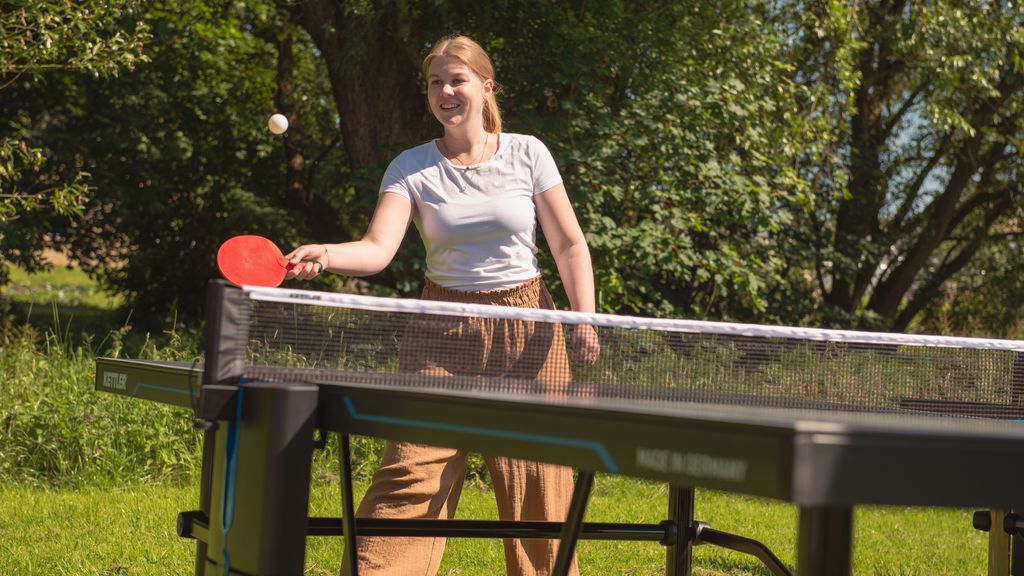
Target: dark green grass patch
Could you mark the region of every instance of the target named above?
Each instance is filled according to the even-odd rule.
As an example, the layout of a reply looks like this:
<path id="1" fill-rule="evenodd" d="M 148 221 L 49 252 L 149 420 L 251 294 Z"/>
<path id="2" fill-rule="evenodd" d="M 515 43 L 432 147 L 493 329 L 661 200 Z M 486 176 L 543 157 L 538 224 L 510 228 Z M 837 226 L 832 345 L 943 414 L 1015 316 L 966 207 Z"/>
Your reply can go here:
<path id="1" fill-rule="evenodd" d="M 36 484 L 53 486 L 111 485 L 126 482 L 153 482 L 178 481 L 190 478 L 197 472 L 199 436 L 192 428 L 187 414 L 181 410 L 147 403 L 127 401 L 94 391 L 94 356 L 87 348 L 71 345 L 53 333 L 42 334 L 29 327 L 21 327 L 5 333 L 0 354 L 0 476 L 5 483 Z M 180 344 L 176 352 L 164 351 L 156 354 L 154 346 L 147 349 L 153 354 L 180 357 L 188 347 Z"/>

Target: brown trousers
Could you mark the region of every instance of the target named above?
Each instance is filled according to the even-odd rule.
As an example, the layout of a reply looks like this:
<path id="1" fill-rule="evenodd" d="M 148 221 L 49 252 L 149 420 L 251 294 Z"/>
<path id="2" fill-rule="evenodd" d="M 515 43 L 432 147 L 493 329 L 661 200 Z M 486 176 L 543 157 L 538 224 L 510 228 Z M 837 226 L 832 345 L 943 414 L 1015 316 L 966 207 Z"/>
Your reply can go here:
<path id="1" fill-rule="evenodd" d="M 571 378 L 562 330 L 532 322 L 471 318 L 447 321 L 443 327 L 407 333 L 402 345 L 400 362 L 402 371 L 433 375 L 462 375 L 525 378 L 562 388 Z M 466 471 L 466 452 L 405 442 L 388 442 L 380 465 L 357 511 L 357 517 L 454 519 Z M 500 520 L 564 521 L 573 490 L 572 468 L 490 455 L 484 458 L 493 483 Z M 362 576 L 434 576 L 440 566 L 445 544 L 445 538 L 361 537 L 358 541 L 359 569 Z M 552 299 L 538 277 L 514 288 L 470 293 L 446 289 L 427 280 L 423 293 L 423 299 L 553 309 Z M 503 540 L 507 574 L 511 576 L 547 576 L 554 567 L 557 540 Z M 575 558 L 570 573 L 578 574 Z"/>

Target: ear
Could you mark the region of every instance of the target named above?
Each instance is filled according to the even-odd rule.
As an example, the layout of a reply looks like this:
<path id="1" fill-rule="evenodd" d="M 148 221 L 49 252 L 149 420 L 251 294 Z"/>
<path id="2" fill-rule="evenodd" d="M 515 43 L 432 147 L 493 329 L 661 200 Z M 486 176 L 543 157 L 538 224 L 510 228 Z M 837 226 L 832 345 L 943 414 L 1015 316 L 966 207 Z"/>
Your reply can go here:
<path id="1" fill-rule="evenodd" d="M 483 93 L 485 98 L 489 96 L 493 93 L 494 86 L 494 82 L 491 78 L 483 82 Z"/>

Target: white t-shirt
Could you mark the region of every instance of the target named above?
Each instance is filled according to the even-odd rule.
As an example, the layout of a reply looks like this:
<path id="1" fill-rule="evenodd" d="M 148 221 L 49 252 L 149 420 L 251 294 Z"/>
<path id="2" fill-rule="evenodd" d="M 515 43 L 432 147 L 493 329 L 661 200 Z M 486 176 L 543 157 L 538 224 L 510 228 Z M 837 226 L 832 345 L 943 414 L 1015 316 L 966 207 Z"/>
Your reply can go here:
<path id="1" fill-rule="evenodd" d="M 497 152 L 487 161 L 467 167 L 451 162 L 442 155 L 435 140 L 404 151 L 390 163 L 382 180 L 380 193 L 396 193 L 414 202 L 413 218 L 426 248 L 427 277 L 438 285 L 455 290 L 472 291 L 508 288 L 536 277 L 539 273 L 537 260 L 536 230 L 537 222 L 533 197 L 561 183 L 562 179 L 548 149 L 534 136 L 501 133 Z"/>

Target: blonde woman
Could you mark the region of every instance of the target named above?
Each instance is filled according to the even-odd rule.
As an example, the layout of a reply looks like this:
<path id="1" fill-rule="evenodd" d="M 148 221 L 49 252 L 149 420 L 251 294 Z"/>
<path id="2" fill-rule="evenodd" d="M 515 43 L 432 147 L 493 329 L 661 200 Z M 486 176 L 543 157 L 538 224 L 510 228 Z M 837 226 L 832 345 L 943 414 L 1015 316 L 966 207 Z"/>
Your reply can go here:
<path id="1" fill-rule="evenodd" d="M 422 297 L 426 299 L 551 309 L 553 302 L 540 277 L 537 259 L 536 228 L 541 227 L 573 310 L 592 313 L 595 308 L 593 272 L 588 248 L 551 153 L 537 138 L 503 132 L 492 63 L 485 51 L 472 39 L 460 35 L 439 40 L 423 61 L 430 111 L 443 127 L 443 136 L 405 151 L 392 161 L 383 178 L 378 203 L 366 234 L 358 241 L 329 245 L 303 245 L 286 256 L 296 265 L 288 277 L 312 278 L 322 270 L 361 277 L 384 270 L 395 254 L 411 220 L 416 224 L 426 248 L 427 272 Z M 357 517 L 398 518 L 453 518 L 466 470 L 466 454 L 460 451 L 404 442 L 388 442 L 381 465 L 359 507 Z M 400 369 L 433 375 L 462 374 L 526 377 L 556 385 L 569 382 L 568 354 L 560 330 L 540 337 L 529 324 L 504 321 L 463 331 L 473 340 L 458 349 L 479 351 L 487 357 L 452 360 L 430 356 L 428 346 L 402 346 Z M 485 457 L 494 485 L 501 519 L 564 521 L 574 485 L 570 468 L 501 457 Z M 440 565 L 445 539 L 362 537 L 358 546 L 360 575 L 434 575 Z M 506 540 L 504 544 L 508 575 L 547 575 L 555 564 L 556 542 L 548 540 Z M 570 350 L 575 360 L 589 364 L 599 356 L 599 341 L 592 326 L 575 327 Z M 530 346 L 529 339 L 546 342 L 541 362 L 515 362 Z M 531 365 L 529 374 L 502 372 L 494 366 Z M 416 333 L 410 337 L 426 343 L 436 336 Z M 495 333 L 518 335 L 512 341 L 494 338 Z"/>

